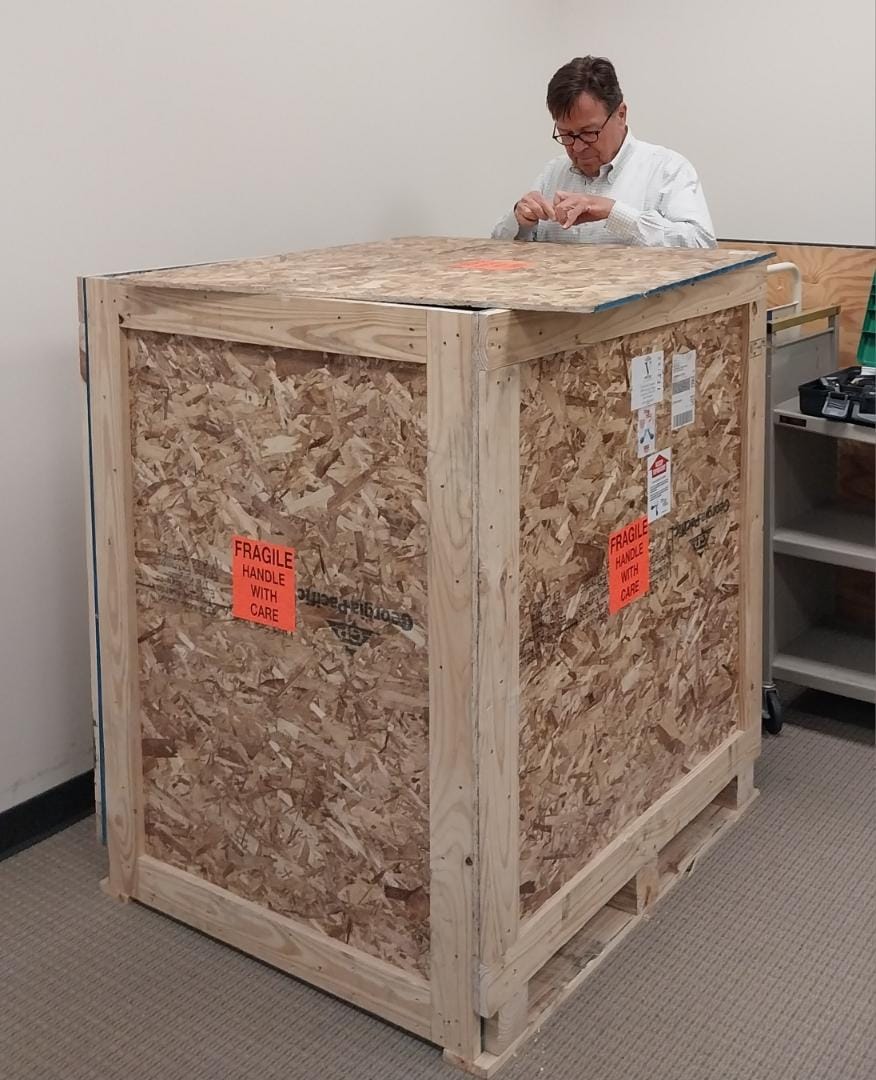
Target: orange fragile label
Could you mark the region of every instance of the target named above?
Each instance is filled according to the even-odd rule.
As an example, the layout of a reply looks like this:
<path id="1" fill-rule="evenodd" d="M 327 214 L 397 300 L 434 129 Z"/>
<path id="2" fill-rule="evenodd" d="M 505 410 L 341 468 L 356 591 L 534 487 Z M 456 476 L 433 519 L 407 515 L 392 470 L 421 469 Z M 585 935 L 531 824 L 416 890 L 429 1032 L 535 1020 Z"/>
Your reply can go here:
<path id="1" fill-rule="evenodd" d="M 649 525 L 647 515 L 610 534 L 608 550 L 609 598 L 609 613 L 614 614 L 649 590 Z"/>
<path id="2" fill-rule="evenodd" d="M 501 260 L 478 259 L 453 263 L 454 268 L 488 271 L 506 271 L 523 269 L 528 267 L 529 263 L 519 260 Z"/>
<path id="3" fill-rule="evenodd" d="M 232 541 L 232 613 L 235 617 L 286 631 L 295 631 L 296 601 L 295 550 L 288 547 L 238 536 L 233 536 Z"/>

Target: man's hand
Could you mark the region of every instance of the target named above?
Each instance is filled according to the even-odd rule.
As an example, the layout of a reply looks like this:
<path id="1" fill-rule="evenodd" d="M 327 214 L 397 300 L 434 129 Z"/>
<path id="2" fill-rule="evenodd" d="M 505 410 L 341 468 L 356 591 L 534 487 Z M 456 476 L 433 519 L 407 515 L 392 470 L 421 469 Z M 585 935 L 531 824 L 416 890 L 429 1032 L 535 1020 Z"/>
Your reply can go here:
<path id="1" fill-rule="evenodd" d="M 555 196 L 553 207 L 555 220 L 566 229 L 581 223 L 604 220 L 608 217 L 614 204 L 614 200 L 580 194 L 558 191 Z"/>
<path id="2" fill-rule="evenodd" d="M 556 220 L 555 212 L 553 207 L 539 191 L 531 191 L 522 197 L 514 207 L 514 213 L 520 228 L 531 228 L 541 220 Z"/>

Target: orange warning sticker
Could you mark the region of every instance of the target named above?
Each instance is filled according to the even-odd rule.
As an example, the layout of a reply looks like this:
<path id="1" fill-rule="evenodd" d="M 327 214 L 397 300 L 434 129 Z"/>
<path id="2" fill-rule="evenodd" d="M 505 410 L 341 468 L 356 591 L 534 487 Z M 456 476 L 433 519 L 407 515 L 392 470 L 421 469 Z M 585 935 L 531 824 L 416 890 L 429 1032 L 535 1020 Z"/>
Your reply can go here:
<path id="1" fill-rule="evenodd" d="M 294 631 L 296 612 L 295 550 L 291 548 L 235 535 L 232 539 L 232 613 L 235 617 L 286 631 Z"/>
<path id="2" fill-rule="evenodd" d="M 649 591 L 649 525 L 647 515 L 610 534 L 608 551 L 609 601 L 609 613 L 614 614 L 636 599 Z"/>
<path id="3" fill-rule="evenodd" d="M 507 271 L 523 269 L 529 266 L 527 262 L 519 260 L 505 260 L 475 259 L 452 264 L 454 268 L 487 271 Z"/>

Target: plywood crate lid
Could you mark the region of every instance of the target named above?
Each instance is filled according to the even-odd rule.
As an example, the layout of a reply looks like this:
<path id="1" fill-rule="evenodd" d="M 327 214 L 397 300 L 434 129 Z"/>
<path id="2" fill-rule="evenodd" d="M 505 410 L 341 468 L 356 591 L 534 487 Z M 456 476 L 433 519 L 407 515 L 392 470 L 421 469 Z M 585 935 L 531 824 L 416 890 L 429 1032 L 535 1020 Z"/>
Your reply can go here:
<path id="1" fill-rule="evenodd" d="M 163 288 L 338 299 L 474 309 L 499 308 L 521 310 L 591 313 L 768 260 L 770 253 L 721 249 L 636 248 L 619 245 L 564 245 L 455 238 L 409 237 L 389 241 L 352 245 L 260 258 L 149 271 L 118 276 L 122 281 Z"/>

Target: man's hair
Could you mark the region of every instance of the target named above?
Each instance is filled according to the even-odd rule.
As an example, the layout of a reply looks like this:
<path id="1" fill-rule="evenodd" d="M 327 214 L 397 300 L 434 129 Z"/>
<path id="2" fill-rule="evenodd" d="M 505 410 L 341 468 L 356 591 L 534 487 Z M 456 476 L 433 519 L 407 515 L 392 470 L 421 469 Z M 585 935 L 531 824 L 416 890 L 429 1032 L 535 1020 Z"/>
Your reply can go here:
<path id="1" fill-rule="evenodd" d="M 613 64 L 604 57 L 585 56 L 573 59 L 558 70 L 551 79 L 547 91 L 547 106 L 554 120 L 560 120 L 567 116 L 582 93 L 587 93 L 604 104 L 609 114 L 622 103 L 623 96 Z"/>

